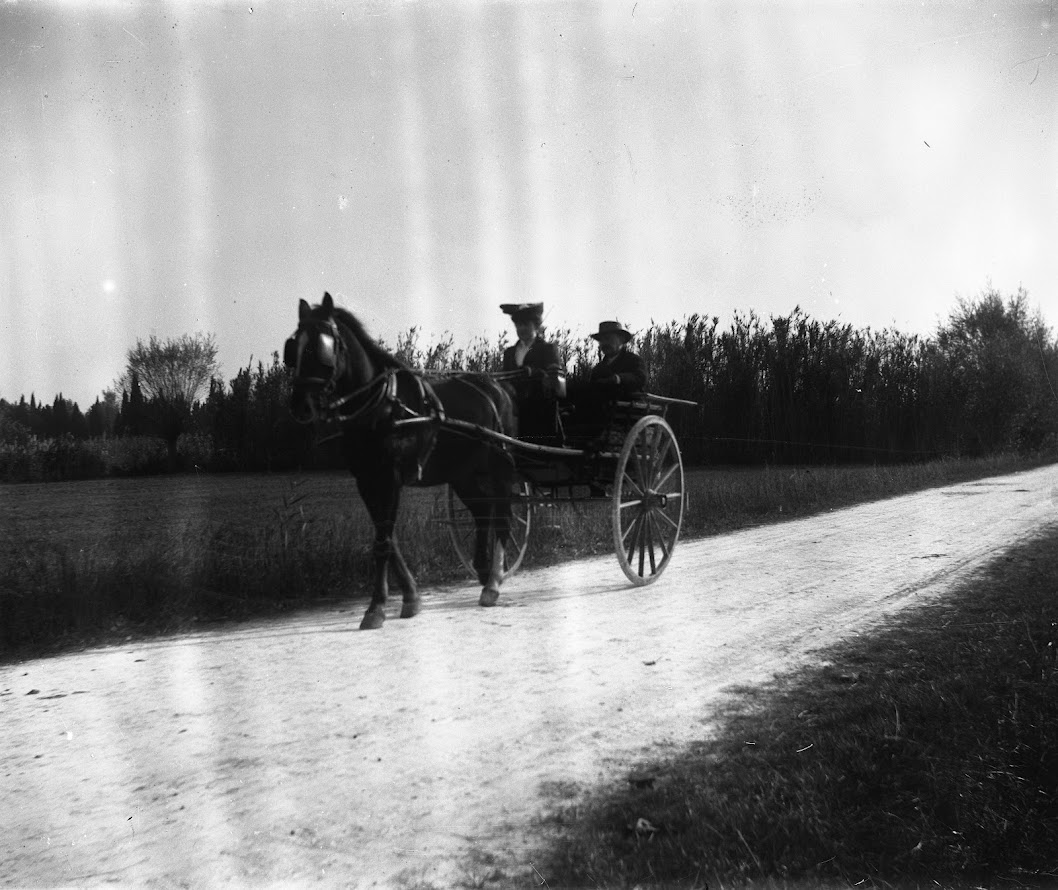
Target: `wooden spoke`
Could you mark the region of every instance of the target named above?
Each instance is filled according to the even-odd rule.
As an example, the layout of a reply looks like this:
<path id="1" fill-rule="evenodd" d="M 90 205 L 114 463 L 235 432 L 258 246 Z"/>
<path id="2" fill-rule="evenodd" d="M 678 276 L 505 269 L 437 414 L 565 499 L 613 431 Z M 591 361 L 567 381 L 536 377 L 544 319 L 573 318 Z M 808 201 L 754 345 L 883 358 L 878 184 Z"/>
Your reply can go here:
<path id="1" fill-rule="evenodd" d="M 628 527 L 622 532 L 622 542 L 627 541 L 628 536 L 633 530 L 635 528 L 636 520 L 634 517 L 629 523 Z"/>
<path id="2" fill-rule="evenodd" d="M 505 551 L 503 580 L 513 575 L 521 565 L 528 545 L 532 522 L 531 486 L 527 483 L 520 483 L 512 496 L 511 539 Z M 477 578 L 473 565 L 475 542 L 475 524 L 472 516 L 450 487 L 447 492 L 448 502 L 448 526 L 450 541 L 460 562 L 472 578 Z"/>
<path id="3" fill-rule="evenodd" d="M 654 553 L 653 532 L 653 527 L 650 513 L 646 513 L 644 522 L 645 530 L 645 542 L 649 557 L 650 569 L 650 574 L 653 575 L 656 571 L 656 565 Z M 643 555 L 641 550 L 640 559 L 640 574 L 643 575 Z"/>
<path id="4" fill-rule="evenodd" d="M 661 467 L 664 465 L 665 459 L 674 444 L 674 439 L 665 438 L 662 443 L 661 447 L 656 454 L 656 466 Z"/>
<path id="5" fill-rule="evenodd" d="M 659 517 L 663 519 L 674 529 L 678 532 L 679 528 L 679 524 L 670 517 L 666 511 L 656 511 L 653 515 L 657 518 Z"/>
<path id="6" fill-rule="evenodd" d="M 628 553 L 627 557 L 630 562 L 633 559 L 640 535 L 641 527 L 641 514 L 635 517 L 631 526 L 632 536 L 628 546 Z"/>
<path id="7" fill-rule="evenodd" d="M 666 482 L 680 469 L 679 465 L 675 464 L 668 469 L 661 478 L 659 478 L 653 487 L 655 491 L 661 491 Z"/>
<path id="8" fill-rule="evenodd" d="M 657 520 L 659 514 L 655 513 L 651 515 L 651 522 L 654 528 L 657 533 L 659 545 L 662 551 L 662 555 L 663 559 L 668 559 L 669 548 L 666 546 L 663 533 Z M 663 512 L 661 515 L 664 516 Z"/>
<path id="9" fill-rule="evenodd" d="M 625 473 L 622 479 L 622 484 L 626 483 L 632 489 L 634 494 L 639 497 L 642 497 L 644 493 L 644 489 L 639 486 L 634 479 L 633 479 Z"/>
<path id="10" fill-rule="evenodd" d="M 636 459 L 637 465 L 639 469 L 639 477 L 641 488 L 650 488 L 651 470 L 650 458 L 644 453 L 646 448 L 637 449 Z"/>

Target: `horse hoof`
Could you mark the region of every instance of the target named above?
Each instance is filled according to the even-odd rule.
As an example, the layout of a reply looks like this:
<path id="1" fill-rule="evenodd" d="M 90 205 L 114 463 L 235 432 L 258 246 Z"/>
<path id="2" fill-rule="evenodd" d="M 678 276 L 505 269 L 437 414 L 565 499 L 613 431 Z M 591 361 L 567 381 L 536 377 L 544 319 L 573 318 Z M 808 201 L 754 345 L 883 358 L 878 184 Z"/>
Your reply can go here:
<path id="1" fill-rule="evenodd" d="M 364 616 L 360 625 L 360 630 L 382 629 L 385 619 L 385 614 L 380 611 L 369 611 Z"/>
<path id="2" fill-rule="evenodd" d="M 493 606 L 497 603 L 499 596 L 499 589 L 485 587 L 480 595 L 479 604 L 482 606 L 489 607 Z"/>
<path id="3" fill-rule="evenodd" d="M 400 615 L 401 618 L 411 618 L 417 615 L 420 610 L 420 601 L 417 600 L 403 603 Z"/>

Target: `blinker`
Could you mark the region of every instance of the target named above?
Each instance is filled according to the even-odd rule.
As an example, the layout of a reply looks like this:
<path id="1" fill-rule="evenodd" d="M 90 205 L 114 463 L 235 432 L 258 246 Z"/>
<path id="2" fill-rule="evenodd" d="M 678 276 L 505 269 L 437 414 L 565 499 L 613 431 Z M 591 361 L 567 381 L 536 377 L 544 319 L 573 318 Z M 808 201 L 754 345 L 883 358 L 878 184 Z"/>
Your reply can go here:
<path id="1" fill-rule="evenodd" d="M 317 351 L 317 358 L 320 364 L 331 368 L 335 367 L 335 339 L 331 334 L 325 333 L 319 333 L 319 343 Z"/>
<path id="2" fill-rule="evenodd" d="M 297 364 L 297 342 L 293 337 L 286 340 L 284 348 L 284 364 L 287 368 L 294 369 Z"/>

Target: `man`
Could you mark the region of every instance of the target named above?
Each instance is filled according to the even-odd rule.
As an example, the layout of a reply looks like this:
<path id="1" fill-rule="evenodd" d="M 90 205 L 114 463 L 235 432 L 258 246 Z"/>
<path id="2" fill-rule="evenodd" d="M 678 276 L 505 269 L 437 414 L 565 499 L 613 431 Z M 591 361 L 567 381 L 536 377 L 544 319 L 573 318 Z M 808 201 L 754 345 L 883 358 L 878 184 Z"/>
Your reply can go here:
<path id="1" fill-rule="evenodd" d="M 646 368 L 642 358 L 626 347 L 633 336 L 617 321 L 601 321 L 598 332 L 590 336 L 598 342 L 602 356 L 598 364 L 590 371 L 587 380 L 571 381 L 569 396 L 575 407 L 570 430 L 574 437 L 580 439 L 597 437 L 604 429 L 608 421 L 610 403 L 616 399 L 624 398 L 645 389 L 647 380 Z"/>
<path id="2" fill-rule="evenodd" d="M 518 338 L 515 344 L 504 351 L 502 368 L 504 372 L 523 371 L 523 376 L 516 376 L 510 381 L 516 393 L 519 416 L 519 437 L 542 444 L 556 444 L 561 441 L 561 433 L 557 418 L 556 397 L 564 397 L 566 390 L 564 365 L 555 346 L 540 337 L 543 314 L 543 303 L 501 304 L 501 310 L 511 316 Z"/>
<path id="3" fill-rule="evenodd" d="M 604 321 L 600 323 L 598 332 L 590 336 L 599 343 L 602 358 L 597 366 L 589 373 L 589 383 L 604 392 L 608 392 L 615 396 L 626 396 L 636 392 L 642 392 L 646 385 L 647 377 L 645 364 L 639 356 L 627 349 L 627 345 L 633 336 L 617 321 Z"/>

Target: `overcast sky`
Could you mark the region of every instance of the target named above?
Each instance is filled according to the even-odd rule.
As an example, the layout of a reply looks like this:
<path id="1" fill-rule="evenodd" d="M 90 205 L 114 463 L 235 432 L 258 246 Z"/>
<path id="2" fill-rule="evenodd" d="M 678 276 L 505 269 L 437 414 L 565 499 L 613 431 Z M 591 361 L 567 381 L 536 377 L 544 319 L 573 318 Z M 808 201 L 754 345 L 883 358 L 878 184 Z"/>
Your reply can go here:
<path id="1" fill-rule="evenodd" d="M 214 332 L 225 377 L 279 349 L 295 325 L 298 299 L 317 303 L 327 289 L 387 341 L 416 324 L 428 341 L 450 330 L 459 346 L 504 329 L 501 301 L 544 300 L 548 326 L 586 333 L 613 316 L 635 329 L 701 312 L 729 323 L 734 311 L 783 314 L 798 304 L 818 317 L 929 334 L 956 304 L 991 284 L 1008 294 L 1023 285 L 1052 325 L 1058 323 L 1058 57 L 1052 3 L 930 3 L 454 2 L 33 3 L 0 2 L 0 397 L 67 395 L 86 408 L 123 370 L 125 352 L 138 338 Z"/>

